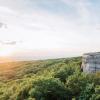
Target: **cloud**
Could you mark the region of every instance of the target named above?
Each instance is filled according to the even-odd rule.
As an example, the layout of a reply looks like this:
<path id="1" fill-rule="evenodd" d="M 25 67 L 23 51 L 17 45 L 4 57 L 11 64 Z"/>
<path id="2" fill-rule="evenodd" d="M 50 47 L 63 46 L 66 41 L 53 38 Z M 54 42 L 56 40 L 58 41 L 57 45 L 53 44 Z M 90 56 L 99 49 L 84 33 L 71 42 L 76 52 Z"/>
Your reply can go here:
<path id="1" fill-rule="evenodd" d="M 14 14 L 14 11 L 10 8 L 6 6 L 1 5 L 0 8 L 0 13 L 3 14 L 10 14 L 8 13 L 13 14 Z"/>
<path id="2" fill-rule="evenodd" d="M 0 28 L 2 28 L 3 27 L 3 23 L 0 23 Z"/>
<path id="3" fill-rule="evenodd" d="M 7 24 L 5 24 L 1 22 L 0 23 L 0 28 L 4 28 L 2 27 L 7 28 Z"/>
<path id="4" fill-rule="evenodd" d="M 36 1 L 37 0 L 31 0 L 27 1 L 27 3 L 22 0 L 17 0 L 17 2 L 15 6 L 13 0 L 12 1 L 12 2 L 2 5 L 3 10 L 2 8 L 0 11 L 0 22 L 5 23 L 6 23 L 8 28 L 6 29 L 1 28 L 0 30 L 0 36 L 1 44 L 8 45 L 16 45 L 17 50 L 18 49 L 20 48 L 24 50 L 23 51 L 26 49 L 31 49 L 34 53 L 34 50 L 43 50 L 45 51 L 49 49 L 48 55 L 48 57 L 51 50 L 55 52 L 58 48 L 57 54 L 60 54 L 60 52 L 64 52 L 64 54 L 73 55 L 76 53 L 85 52 L 91 50 L 96 50 L 100 49 L 99 43 L 100 44 L 99 38 L 100 36 L 100 20 L 98 15 L 100 11 L 96 10 L 96 12 L 93 11 L 94 7 L 93 3 L 88 0 L 50 0 L 46 0 L 46 2 L 41 2 L 40 0 Z M 23 44 L 20 44 L 20 40 L 24 40 Z M 5 26 L 1 24 L 1 27 Z M 11 41 L 6 41 L 6 40 L 10 40 Z M 60 56 L 58 55 L 53 55 L 56 56 Z M 24 10 L 24 12 L 20 11 Z M 38 55 L 38 53 L 35 54 Z"/>
<path id="5" fill-rule="evenodd" d="M 22 41 L 0 41 L 0 44 L 3 45 L 17 45 L 17 43 L 22 43 Z"/>

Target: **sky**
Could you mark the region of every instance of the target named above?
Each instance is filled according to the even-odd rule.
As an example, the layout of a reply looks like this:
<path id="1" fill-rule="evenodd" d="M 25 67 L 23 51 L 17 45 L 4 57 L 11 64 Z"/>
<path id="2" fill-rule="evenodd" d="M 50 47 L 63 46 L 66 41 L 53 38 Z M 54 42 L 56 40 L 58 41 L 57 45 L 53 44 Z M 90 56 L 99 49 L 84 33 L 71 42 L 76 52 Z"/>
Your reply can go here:
<path id="1" fill-rule="evenodd" d="M 99 52 L 100 50 L 100 0 L 0 0 L 0 56 L 9 56 L 13 58 L 13 59 L 26 60 L 38 59 L 59 58 L 76 56 L 80 56 L 84 53 L 91 52 Z"/>

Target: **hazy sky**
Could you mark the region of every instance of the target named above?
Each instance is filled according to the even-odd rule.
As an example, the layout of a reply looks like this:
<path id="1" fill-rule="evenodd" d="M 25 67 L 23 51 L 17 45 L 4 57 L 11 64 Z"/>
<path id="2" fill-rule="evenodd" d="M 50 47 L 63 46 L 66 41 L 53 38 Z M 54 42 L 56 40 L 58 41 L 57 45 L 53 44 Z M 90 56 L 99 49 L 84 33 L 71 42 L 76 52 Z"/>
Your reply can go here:
<path id="1" fill-rule="evenodd" d="M 100 0 L 0 0 L 0 51 L 0 55 L 7 55 L 11 56 L 15 58 L 26 59 L 34 59 L 63 57 L 76 56 L 86 52 L 100 51 Z"/>

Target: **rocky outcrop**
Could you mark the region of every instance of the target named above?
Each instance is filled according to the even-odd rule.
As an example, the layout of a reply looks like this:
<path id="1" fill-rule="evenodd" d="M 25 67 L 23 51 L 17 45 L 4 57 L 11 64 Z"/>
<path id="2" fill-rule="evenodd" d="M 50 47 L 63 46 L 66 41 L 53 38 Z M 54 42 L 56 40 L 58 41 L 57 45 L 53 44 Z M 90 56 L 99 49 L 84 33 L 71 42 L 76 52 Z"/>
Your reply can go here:
<path id="1" fill-rule="evenodd" d="M 96 72 L 100 71 L 100 52 L 95 52 L 97 53 L 87 53 L 83 55 L 82 60 L 82 66 L 83 72 L 93 73 Z"/>

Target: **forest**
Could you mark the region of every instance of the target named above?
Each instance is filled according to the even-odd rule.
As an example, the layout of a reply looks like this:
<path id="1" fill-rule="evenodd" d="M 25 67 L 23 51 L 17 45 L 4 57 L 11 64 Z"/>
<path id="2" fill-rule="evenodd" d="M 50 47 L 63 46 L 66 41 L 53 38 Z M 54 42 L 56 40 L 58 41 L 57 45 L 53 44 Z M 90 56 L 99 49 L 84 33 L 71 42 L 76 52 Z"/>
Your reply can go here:
<path id="1" fill-rule="evenodd" d="M 80 69 L 82 58 L 80 57 L 74 57 L 72 58 L 51 59 L 47 60 L 29 61 L 23 61 L 4 63 L 0 64 L 0 100 L 100 100 L 100 72 L 94 73 L 86 73 L 82 72 L 81 67 Z"/>

